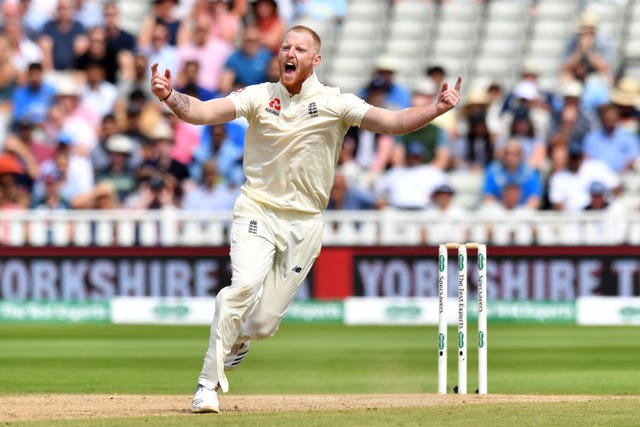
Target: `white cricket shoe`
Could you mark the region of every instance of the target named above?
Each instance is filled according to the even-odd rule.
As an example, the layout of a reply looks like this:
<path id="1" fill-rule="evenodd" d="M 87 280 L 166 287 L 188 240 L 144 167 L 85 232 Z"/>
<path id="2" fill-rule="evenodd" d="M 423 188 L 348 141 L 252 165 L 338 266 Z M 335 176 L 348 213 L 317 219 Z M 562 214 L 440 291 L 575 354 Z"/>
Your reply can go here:
<path id="1" fill-rule="evenodd" d="M 210 412 L 219 413 L 219 403 L 217 393 L 217 389 L 209 389 L 202 385 L 198 384 L 195 391 L 194 397 L 192 403 L 191 411 L 195 413 L 203 413 Z"/>
<path id="2" fill-rule="evenodd" d="M 224 362 L 224 370 L 226 371 L 231 370 L 238 366 L 244 359 L 249 351 L 250 341 L 246 341 L 236 345 L 232 346 L 230 353 L 225 357 Z"/>

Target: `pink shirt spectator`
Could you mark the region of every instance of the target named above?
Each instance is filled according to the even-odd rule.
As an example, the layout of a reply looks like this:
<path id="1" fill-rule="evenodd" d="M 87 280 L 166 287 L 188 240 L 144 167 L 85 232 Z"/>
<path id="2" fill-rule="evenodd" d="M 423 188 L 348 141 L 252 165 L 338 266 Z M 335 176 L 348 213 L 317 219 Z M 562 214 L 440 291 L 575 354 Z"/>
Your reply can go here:
<path id="1" fill-rule="evenodd" d="M 197 147 L 199 143 L 201 135 L 200 127 L 181 121 L 176 121 L 174 124 L 174 137 L 175 141 L 172 152 L 172 157 L 179 162 L 185 165 L 189 165 L 191 163 L 194 151 Z"/>
<path id="2" fill-rule="evenodd" d="M 211 91 L 217 91 L 224 66 L 228 58 L 233 51 L 233 47 L 227 41 L 217 38 L 209 39 L 205 46 L 198 46 L 194 43 L 190 43 L 184 46 L 179 48 L 180 66 L 180 70 L 188 60 L 195 60 L 199 62 L 198 84 Z"/>

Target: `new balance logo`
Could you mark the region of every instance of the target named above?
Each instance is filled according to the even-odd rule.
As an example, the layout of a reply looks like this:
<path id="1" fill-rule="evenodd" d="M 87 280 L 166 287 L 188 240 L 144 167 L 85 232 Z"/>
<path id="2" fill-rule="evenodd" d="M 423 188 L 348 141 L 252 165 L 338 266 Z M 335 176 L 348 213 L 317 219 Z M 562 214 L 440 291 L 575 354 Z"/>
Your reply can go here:
<path id="1" fill-rule="evenodd" d="M 302 270 L 303 269 L 299 266 L 296 266 L 291 270 L 296 273 L 300 273 Z"/>
<path id="2" fill-rule="evenodd" d="M 314 118 L 317 117 L 318 117 L 318 111 L 316 102 L 311 102 L 308 106 L 308 112 L 310 116 Z"/>
<path id="3" fill-rule="evenodd" d="M 266 111 L 277 116 L 279 116 L 281 108 L 281 102 L 279 98 L 273 98 L 269 103 L 265 110 Z"/>
<path id="4" fill-rule="evenodd" d="M 258 224 L 256 220 L 252 220 L 249 222 L 248 233 L 253 234 L 257 234 L 257 230 Z"/>

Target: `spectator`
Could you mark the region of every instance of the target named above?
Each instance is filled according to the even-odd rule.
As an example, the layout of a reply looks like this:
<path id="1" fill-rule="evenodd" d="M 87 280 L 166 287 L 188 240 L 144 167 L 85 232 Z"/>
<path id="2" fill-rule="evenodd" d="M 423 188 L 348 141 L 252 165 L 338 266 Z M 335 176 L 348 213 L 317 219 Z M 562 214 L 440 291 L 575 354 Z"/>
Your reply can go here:
<path id="1" fill-rule="evenodd" d="M 17 16 L 20 17 L 23 23 L 26 35 L 34 41 L 42 31 L 45 24 L 55 16 L 56 11 L 57 1 L 47 0 L 31 0 L 27 3 L 21 1 L 16 10 L 17 14 L 11 17 Z M 7 5 L 11 3 L 5 1 L 4 4 Z M 2 12 L 6 12 L 5 8 Z"/>
<path id="2" fill-rule="evenodd" d="M 182 208 L 188 211 L 198 210 L 209 211 L 231 211 L 240 192 L 239 187 L 232 187 L 227 184 L 224 179 L 218 172 L 215 160 L 207 160 L 202 167 L 202 177 L 201 184 L 196 188 L 186 194 Z"/>
<path id="3" fill-rule="evenodd" d="M 543 168 L 546 157 L 547 150 L 545 141 L 535 135 L 533 125 L 527 113 L 520 112 L 514 116 L 509 133 L 508 137 L 499 139 L 496 148 L 497 156 L 501 157 L 503 151 L 508 140 L 517 140 L 522 150 L 525 161 L 532 169 L 540 170 Z"/>
<path id="4" fill-rule="evenodd" d="M 96 173 L 107 169 L 109 165 L 110 161 L 109 155 L 106 148 L 106 143 L 111 136 L 120 134 L 120 129 L 114 115 L 109 114 L 102 118 L 98 145 L 91 151 L 90 156 L 93 168 Z M 138 167 L 141 161 L 141 157 L 140 140 L 127 135 L 123 135 L 132 142 L 132 151 L 128 158 L 128 168 L 132 170 Z"/>
<path id="5" fill-rule="evenodd" d="M 43 71 L 42 64 L 38 63 L 33 63 L 28 66 L 25 84 L 16 88 L 13 95 L 13 117 L 15 121 L 27 120 L 37 125 L 42 124 L 46 117 L 48 111 L 55 101 L 56 91 L 53 86 L 43 81 Z"/>
<path id="6" fill-rule="evenodd" d="M 372 183 L 390 166 L 394 147 L 394 140 L 391 135 L 374 133 L 357 127 L 350 127 L 344 137 L 345 142 L 353 147 L 353 156 L 354 160 L 358 166 L 361 175 L 360 182 L 365 188 L 369 188 Z M 371 105 L 381 107 L 388 87 L 381 79 L 374 79 L 367 88 L 369 96 L 367 100 Z"/>
<path id="7" fill-rule="evenodd" d="M 9 43 L 6 37 L 0 35 L 0 126 L 4 126 L 10 119 L 12 107 L 11 103 L 15 89 L 20 83 L 20 75 L 12 60 Z"/>
<path id="8" fill-rule="evenodd" d="M 608 210 L 611 206 L 609 198 L 609 190 L 605 184 L 599 181 L 593 181 L 589 187 L 589 192 L 590 198 L 589 203 L 585 206 L 584 210 L 590 211 L 599 210 Z"/>
<path id="9" fill-rule="evenodd" d="M 30 191 L 32 190 L 33 182 L 37 177 L 39 164 L 38 160 L 31 148 L 42 148 L 38 146 L 34 147 L 30 145 L 33 141 L 30 135 L 23 135 L 27 133 L 26 130 L 21 136 L 27 137 L 24 141 L 17 136 L 19 135 L 9 134 L 4 142 L 4 152 L 9 153 L 19 162 L 23 171 L 20 177 L 20 183 Z M 45 154 L 44 150 L 39 153 L 41 155 Z"/>
<path id="10" fill-rule="evenodd" d="M 429 223 L 431 227 L 425 227 L 423 241 L 434 244 L 445 241 L 463 241 L 467 240 L 465 236 L 466 232 L 465 227 L 461 225 L 467 217 L 467 212 L 459 206 L 454 203 L 455 190 L 448 184 L 442 184 L 435 189 L 431 197 L 432 201 L 429 211 L 430 218 Z"/>
<path id="11" fill-rule="evenodd" d="M 273 56 L 269 62 L 269 66 L 268 64 L 266 75 L 267 73 L 267 82 L 270 82 L 275 83 L 279 81 L 280 77 L 280 71 L 277 56 Z"/>
<path id="12" fill-rule="evenodd" d="M 455 169 L 466 169 L 474 171 L 483 171 L 494 160 L 495 142 L 495 134 L 491 132 L 487 120 L 488 109 L 487 111 L 488 100 L 485 92 L 478 89 L 472 89 L 467 97 L 466 103 L 462 106 L 460 124 L 458 125 L 460 135 L 454 142 L 451 149 L 452 153 L 452 159 L 451 166 Z"/>
<path id="13" fill-rule="evenodd" d="M 24 151 L 30 153 L 33 157 L 38 167 L 44 162 L 48 160 L 52 160 L 54 155 L 55 149 L 42 138 L 42 133 L 38 131 L 36 124 L 28 119 L 21 119 L 14 123 L 14 133 L 8 135 L 5 143 L 5 147 L 13 139 L 15 139 L 17 144 L 24 146 Z M 36 134 L 40 136 L 40 138 L 36 138 Z"/>
<path id="14" fill-rule="evenodd" d="M 564 59 L 563 72 L 565 79 L 573 73 L 579 66 L 584 66 L 587 74 L 596 73 L 610 77 L 613 57 L 613 50 L 611 44 L 607 39 L 597 32 L 598 22 L 597 16 L 591 12 L 587 11 L 581 14 L 577 22 L 576 32 L 569 40 L 566 47 Z"/>
<path id="15" fill-rule="evenodd" d="M 201 100 L 208 100 L 216 98 L 220 96 L 219 92 L 210 90 L 198 84 L 198 77 L 200 73 L 200 63 L 196 60 L 188 60 L 184 65 L 182 72 L 182 78 L 184 85 L 177 89 L 188 95 L 193 96 Z"/>
<path id="16" fill-rule="evenodd" d="M 135 93 L 139 94 L 144 103 L 155 98 L 151 92 L 148 83 L 148 74 L 149 64 L 146 55 L 139 53 L 135 53 L 133 60 L 133 68 L 121 78 L 118 84 L 118 105 L 117 109 L 125 112 L 128 106 L 126 100 L 130 98 Z"/>
<path id="17" fill-rule="evenodd" d="M 91 110 L 93 114 L 101 119 L 107 115 L 113 113 L 115 106 L 118 94 L 116 86 L 105 79 L 105 72 L 101 63 L 96 61 L 91 61 L 86 64 L 86 81 L 80 89 L 80 94 L 81 104 L 85 106 Z"/>
<path id="18" fill-rule="evenodd" d="M 346 175 L 340 171 L 336 171 L 334 178 L 334 184 L 331 191 L 328 204 L 327 209 L 332 210 L 362 210 L 373 209 L 375 202 L 375 197 L 372 193 L 357 187 L 349 185 Z"/>
<path id="19" fill-rule="evenodd" d="M 86 72 L 90 64 L 97 64 L 102 68 L 106 78 L 110 83 L 115 84 L 117 80 L 117 75 L 119 67 L 117 52 L 109 49 L 106 40 L 106 30 L 101 27 L 94 27 L 89 30 L 88 34 L 89 46 L 86 52 L 76 57 L 74 61 L 74 69 Z"/>
<path id="20" fill-rule="evenodd" d="M 254 14 L 256 21 L 255 23 L 260 33 L 261 44 L 275 55 L 278 53 L 285 31 L 285 24 L 279 15 L 278 8 L 278 3 L 274 0 L 256 0 L 253 2 Z"/>
<path id="21" fill-rule="evenodd" d="M 217 38 L 209 38 L 208 36 L 211 25 L 206 16 L 202 16 L 195 19 L 196 23 L 191 41 L 181 45 L 178 50 L 180 56 L 181 68 L 184 69 L 187 63 L 195 60 L 198 70 L 197 80 L 191 82 L 199 85 L 211 92 L 215 92 L 218 90 L 221 77 L 226 62 L 233 51 L 232 45 L 223 39 Z M 183 81 L 186 77 L 187 76 L 183 76 Z M 188 84 L 184 81 L 184 85 Z"/>
<path id="22" fill-rule="evenodd" d="M 34 199 L 31 205 L 31 209 L 42 210 L 59 211 L 68 210 L 70 207 L 69 202 L 61 196 L 60 192 L 61 176 L 56 170 L 51 170 L 45 173 L 39 178 L 44 188 L 44 194 L 37 199 Z"/>
<path id="23" fill-rule="evenodd" d="M 429 206 L 433 191 L 440 185 L 446 183 L 446 175 L 441 169 L 431 164 L 424 164 L 426 151 L 423 145 L 419 143 L 412 143 L 406 149 L 406 160 L 404 165 L 392 167 L 379 179 L 375 186 L 376 198 L 376 208 L 390 207 L 398 209 L 417 210 L 425 209 Z"/>
<path id="24" fill-rule="evenodd" d="M 73 68 L 74 62 L 74 58 L 81 55 L 87 51 L 88 47 L 88 40 L 86 36 L 84 27 L 78 22 L 73 19 L 73 0 L 58 0 L 56 18 L 46 23 L 38 41 L 43 54 L 43 65 L 46 70 L 69 70 Z"/>
<path id="25" fill-rule="evenodd" d="M 411 103 L 411 93 L 406 87 L 394 81 L 395 74 L 398 68 L 397 62 L 394 58 L 384 55 L 377 58 L 375 65 L 375 69 L 373 79 L 380 79 L 389 86 L 383 107 L 391 109 L 398 110 L 404 108 L 409 107 Z M 369 96 L 367 88 L 360 92 L 361 97 L 365 99 Z"/>
<path id="26" fill-rule="evenodd" d="M 436 64 L 428 67 L 425 71 L 426 76 L 434 82 L 435 87 L 439 90 L 442 86 L 445 81 L 447 76 L 446 71 L 441 65 Z"/>
<path id="27" fill-rule="evenodd" d="M 129 165 L 129 160 L 134 148 L 134 143 L 131 139 L 123 135 L 117 134 L 109 137 L 104 145 L 109 158 L 109 162 L 106 168 L 100 171 L 96 175 L 96 182 L 103 182 L 105 181 L 110 183 L 116 192 L 119 203 L 122 203 L 125 199 L 135 188 L 134 171 Z"/>
<path id="28" fill-rule="evenodd" d="M 179 56 L 177 48 L 169 42 L 170 33 L 168 27 L 162 23 L 158 23 L 153 27 L 150 44 L 139 45 L 140 51 L 147 56 L 148 64 L 161 63 L 166 64 L 172 75 L 177 76 L 179 71 Z M 172 0 L 163 0 L 166 2 L 170 2 Z"/>
<path id="29" fill-rule="evenodd" d="M 105 210 L 111 210 L 120 208 L 117 196 L 117 192 L 110 182 L 104 181 L 99 183 L 89 192 L 77 197 L 72 205 L 73 208 L 78 209 Z M 95 235 L 95 229 L 91 231 Z"/>
<path id="30" fill-rule="evenodd" d="M 513 97 L 515 101 L 511 103 L 511 108 L 503 113 L 503 127 L 500 132 L 501 137 L 509 135 L 514 117 L 523 115 L 527 115 L 530 119 L 534 128 L 534 136 L 542 139 L 546 139 L 549 132 L 551 117 L 549 109 L 542 104 L 540 100 L 540 93 L 538 88 L 532 81 L 524 80 L 519 82 L 514 86 L 513 93 Z"/>
<path id="31" fill-rule="evenodd" d="M 553 119 L 551 135 L 549 140 L 551 145 L 557 145 L 582 144 L 584 138 L 591 128 L 591 122 L 582 109 L 580 103 L 583 88 L 581 83 L 575 79 L 564 83 L 562 88 L 563 100 L 562 108 L 559 113 L 555 115 Z"/>
<path id="32" fill-rule="evenodd" d="M 190 177 L 188 169 L 184 164 L 176 160 L 173 156 L 174 144 L 175 142 L 173 130 L 165 121 L 160 121 L 147 136 L 151 144 L 151 152 L 149 157 L 143 160 L 141 167 L 143 168 L 147 167 L 157 171 L 161 174 L 163 181 L 168 182 L 172 186 L 178 188 L 184 181 Z M 169 182 L 174 180 L 175 183 Z"/>
<path id="33" fill-rule="evenodd" d="M 243 150 L 227 134 L 227 125 L 211 125 L 204 127 L 199 145 L 193 153 L 193 160 L 189 168 L 191 177 L 199 182 L 202 178 L 202 168 L 208 159 L 216 159 L 216 168 L 224 182 L 229 186 L 238 187 L 244 182 L 244 176 L 242 164 L 243 154 Z"/>
<path id="34" fill-rule="evenodd" d="M 531 60 L 524 61 L 519 80 L 514 86 L 514 90 L 508 93 L 505 98 L 503 103 L 502 112 L 510 112 L 514 115 L 520 106 L 518 94 L 514 92 L 520 82 L 526 82 L 526 84 L 534 86 L 537 94 L 535 101 L 542 108 L 547 110 L 552 108 L 554 101 L 554 97 L 551 92 L 545 91 L 541 88 L 538 80 L 539 74 L 538 64 Z"/>
<path id="35" fill-rule="evenodd" d="M 417 130 L 397 137 L 399 148 L 404 151 L 412 144 L 417 143 L 422 145 L 424 149 L 424 156 L 423 161 L 444 170 L 448 168 L 451 156 L 446 133 L 442 127 L 436 124 L 434 120 L 423 127 Z M 426 79 L 421 79 L 415 86 L 412 97 L 411 105 L 415 107 L 422 107 L 434 103 L 436 99 L 438 91 L 433 81 Z M 405 156 L 398 155 L 399 159 Z"/>
<path id="36" fill-rule="evenodd" d="M 610 98 L 610 102 L 617 107 L 619 116 L 618 124 L 623 129 L 631 133 L 637 134 L 640 130 L 639 121 L 638 106 L 640 106 L 640 85 L 636 79 L 631 77 L 622 77 L 618 82 L 616 86 L 611 93 Z"/>
<path id="37" fill-rule="evenodd" d="M 242 20 L 246 13 L 248 8 L 248 0 L 234 0 L 231 2 L 228 0 L 196 0 L 189 18 L 186 22 L 180 29 L 178 45 L 188 42 L 192 34 L 192 29 L 199 17 L 205 16 L 211 24 L 208 36 L 209 39 L 221 39 L 233 45 L 236 41 L 242 27 Z"/>
<path id="38" fill-rule="evenodd" d="M 503 156 L 500 160 L 494 160 L 489 166 L 486 171 L 483 189 L 485 203 L 496 203 L 500 202 L 505 186 L 509 183 L 515 183 L 519 185 L 522 191 L 519 204 L 529 209 L 536 209 L 540 206 L 542 198 L 542 182 L 538 171 L 528 166 L 524 160 L 521 146 L 517 140 L 509 140 L 505 146 Z"/>
<path id="39" fill-rule="evenodd" d="M 266 73 L 267 68 L 271 59 L 271 53 L 260 46 L 260 34 L 258 28 L 254 26 L 248 26 L 244 32 L 242 44 L 241 48 L 232 53 L 226 62 L 220 83 L 220 92 L 227 94 L 238 88 L 260 83 L 265 82 L 267 78 Z"/>
<path id="40" fill-rule="evenodd" d="M 72 145 L 71 139 L 63 133 L 59 135 L 53 161 L 44 161 L 40 168 L 40 172 L 39 176 L 45 176 L 53 171 L 59 174 L 60 178 L 60 196 L 69 202 L 72 207 L 77 207 L 76 198 L 87 194 L 92 191 L 94 184 L 94 173 L 88 158 L 75 154 Z M 36 182 L 33 192 L 33 197 L 37 199 L 43 197 L 45 191 L 43 182 Z"/>
<path id="41" fill-rule="evenodd" d="M 4 21 L 4 33 L 8 41 L 14 67 L 23 75 L 27 72 L 28 66 L 33 63 L 42 63 L 42 52 L 39 46 L 27 37 L 24 32 L 23 27 L 19 18 L 12 18 Z"/>
<path id="42" fill-rule="evenodd" d="M 133 52 L 136 48 L 136 39 L 132 34 L 126 31 L 119 26 L 119 11 L 117 5 L 114 1 L 108 1 L 104 4 L 103 11 L 105 22 L 104 24 L 107 49 L 118 54 L 122 52 Z"/>
<path id="43" fill-rule="evenodd" d="M 595 159 L 588 159 L 584 157 L 582 147 L 577 144 L 572 144 L 568 147 L 559 145 L 554 147 L 552 153 L 553 161 L 557 168 L 551 175 L 549 179 L 549 200 L 553 210 L 574 212 L 583 210 L 589 203 L 590 198 L 589 189 L 593 182 L 598 181 L 605 185 L 611 194 L 620 194 L 620 177 L 605 163 Z"/>
<path id="44" fill-rule="evenodd" d="M 139 171 L 140 178 L 138 186 L 135 192 L 130 195 L 125 201 L 125 208 L 137 210 L 150 210 L 169 209 L 177 207 L 175 200 L 176 199 L 175 188 L 175 181 L 171 179 L 167 180 L 168 176 L 144 168 Z"/>
<path id="45" fill-rule="evenodd" d="M 619 173 L 630 170 L 640 154 L 640 148 L 637 134 L 632 134 L 622 129 L 618 122 L 619 118 L 619 111 L 617 107 L 611 104 L 605 104 L 599 108 L 601 128 L 593 130 L 586 134 L 584 141 L 584 153 L 587 157 L 600 160 L 604 162 L 613 170 Z"/>
<path id="46" fill-rule="evenodd" d="M 500 83 L 495 81 L 490 83 L 486 90 L 486 99 L 488 104 L 486 114 L 486 120 L 487 126 L 491 134 L 498 135 L 501 128 L 501 121 L 500 116 L 502 113 L 502 108 L 505 102 L 505 98 L 503 94 L 503 88 Z"/>
<path id="47" fill-rule="evenodd" d="M 138 47 L 142 50 L 150 50 L 154 44 L 153 40 L 156 35 L 156 28 L 160 25 L 167 29 L 166 41 L 171 47 L 177 47 L 177 38 L 180 27 L 180 21 L 174 15 L 174 8 L 177 4 L 179 0 L 153 0 L 152 11 L 146 15 L 143 19 L 138 37 Z"/>
<path id="48" fill-rule="evenodd" d="M 13 155 L 9 153 L 0 153 L 0 209 L 6 214 L 8 210 L 16 209 L 21 210 L 26 208 L 30 205 L 29 193 L 25 191 L 19 184 L 20 178 L 24 173 L 22 168 L 19 163 Z M 0 223 L 0 243 L 6 243 L 7 223 Z"/>

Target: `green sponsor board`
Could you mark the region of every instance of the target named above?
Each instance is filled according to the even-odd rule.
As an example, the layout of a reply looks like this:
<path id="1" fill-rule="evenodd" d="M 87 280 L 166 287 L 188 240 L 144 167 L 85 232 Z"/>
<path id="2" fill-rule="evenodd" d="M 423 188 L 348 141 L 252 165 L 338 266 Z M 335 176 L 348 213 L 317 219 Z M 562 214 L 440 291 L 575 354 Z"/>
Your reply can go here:
<path id="1" fill-rule="evenodd" d="M 62 301 L 56 302 L 16 301 L 0 301 L 0 323 L 109 323 L 111 319 L 110 306 L 110 302 L 66 302 Z"/>
<path id="2" fill-rule="evenodd" d="M 557 302 L 537 301 L 494 301 L 488 301 L 488 321 L 493 322 L 516 323 L 543 323 L 576 324 L 576 305 L 574 301 Z M 477 302 L 469 302 L 468 314 L 470 319 L 477 320 Z"/>
<path id="3" fill-rule="evenodd" d="M 344 305 L 342 301 L 311 301 L 294 301 L 290 306 L 284 317 L 283 321 L 291 323 L 343 323 L 344 315 Z"/>

